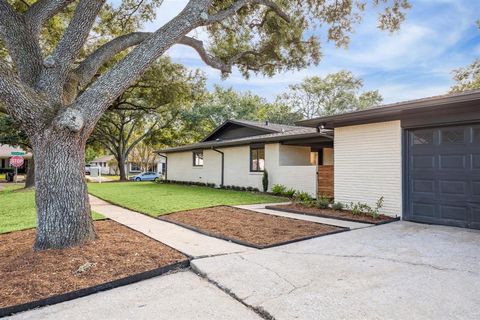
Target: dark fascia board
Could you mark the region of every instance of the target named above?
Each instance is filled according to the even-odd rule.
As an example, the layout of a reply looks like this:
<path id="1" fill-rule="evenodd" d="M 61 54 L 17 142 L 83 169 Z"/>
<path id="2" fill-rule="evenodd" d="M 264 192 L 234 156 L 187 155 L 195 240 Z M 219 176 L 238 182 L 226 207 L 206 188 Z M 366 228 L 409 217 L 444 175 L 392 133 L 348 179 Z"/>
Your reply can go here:
<path id="1" fill-rule="evenodd" d="M 365 110 L 336 115 L 305 120 L 295 123 L 300 126 L 317 127 L 322 125 L 326 128 L 332 128 L 344 126 L 362 124 L 396 120 L 400 120 L 405 113 L 411 115 L 418 112 L 425 116 L 429 111 L 435 113 L 435 108 L 444 107 L 453 107 L 465 103 L 478 101 L 480 104 L 480 90 L 479 90 L 421 99 L 391 104 Z"/>
<path id="2" fill-rule="evenodd" d="M 270 143 L 292 141 L 299 139 L 303 139 L 316 137 L 319 138 L 323 138 L 327 141 L 333 141 L 333 136 L 315 132 L 310 133 L 303 133 L 295 135 L 284 136 L 266 137 L 261 138 L 236 141 L 235 140 L 229 141 L 213 141 L 203 142 L 196 144 L 188 145 L 156 151 L 156 153 L 168 153 L 188 151 L 217 148 L 238 146 L 255 144 L 258 143 Z"/>
<path id="3" fill-rule="evenodd" d="M 253 125 L 247 124 L 233 120 L 227 120 L 220 125 L 211 132 L 208 136 L 204 138 L 201 142 L 205 142 L 207 140 L 215 134 L 223 129 L 226 125 L 230 124 L 234 124 L 238 125 L 263 131 L 266 133 L 270 133 L 279 132 L 271 129 L 266 129 L 266 128 Z"/>

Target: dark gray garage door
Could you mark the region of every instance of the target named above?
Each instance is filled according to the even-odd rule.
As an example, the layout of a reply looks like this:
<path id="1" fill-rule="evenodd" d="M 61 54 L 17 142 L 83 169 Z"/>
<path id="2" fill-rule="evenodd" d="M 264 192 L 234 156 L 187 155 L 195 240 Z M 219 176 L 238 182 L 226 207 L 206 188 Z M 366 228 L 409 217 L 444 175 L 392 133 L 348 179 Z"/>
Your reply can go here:
<path id="1" fill-rule="evenodd" d="M 408 161 L 407 168 L 408 172 L 407 179 L 407 205 L 406 220 L 480 229 L 480 124 L 475 125 L 457 126 L 410 130 L 407 134 L 408 138 L 407 142 L 408 148 L 407 153 Z"/>

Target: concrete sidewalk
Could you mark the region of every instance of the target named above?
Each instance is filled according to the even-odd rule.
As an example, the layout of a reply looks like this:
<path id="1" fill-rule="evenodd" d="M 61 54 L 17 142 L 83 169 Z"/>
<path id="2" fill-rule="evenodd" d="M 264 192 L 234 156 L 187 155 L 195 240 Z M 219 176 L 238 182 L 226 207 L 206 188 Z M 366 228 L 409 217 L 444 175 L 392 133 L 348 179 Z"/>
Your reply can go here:
<path id="1" fill-rule="evenodd" d="M 305 215 L 285 212 L 271 209 L 266 209 L 266 206 L 273 205 L 279 205 L 278 204 L 263 204 L 243 205 L 235 206 L 235 207 L 272 215 L 280 216 L 284 217 L 313 222 L 320 223 L 353 229 L 357 229 L 362 228 L 373 226 L 373 224 L 354 222 L 347 221 L 329 218 L 317 217 L 309 215 Z"/>
<path id="2" fill-rule="evenodd" d="M 240 252 L 252 251 L 257 250 L 251 248 L 223 240 L 207 236 L 167 222 L 163 221 L 126 209 L 116 206 L 90 195 L 91 209 L 109 218 L 170 246 L 183 253 L 192 257 L 200 257 L 217 255 Z"/>
<path id="3" fill-rule="evenodd" d="M 28 311 L 8 318 L 12 320 L 29 319 L 36 319 L 55 320 L 60 319 L 79 320 L 102 319 L 114 320 L 141 319 L 154 319 L 165 320 L 175 319 L 184 320 L 197 319 L 253 320 L 261 319 L 257 314 L 210 283 L 189 271 L 185 271 L 158 277 L 66 302 L 38 309 Z"/>

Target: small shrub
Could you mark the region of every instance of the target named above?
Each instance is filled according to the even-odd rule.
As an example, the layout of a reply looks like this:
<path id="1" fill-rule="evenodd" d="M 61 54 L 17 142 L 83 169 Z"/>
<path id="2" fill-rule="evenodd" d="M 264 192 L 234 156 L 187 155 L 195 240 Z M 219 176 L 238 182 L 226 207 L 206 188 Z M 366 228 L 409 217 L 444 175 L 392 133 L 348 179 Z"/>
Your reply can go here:
<path id="1" fill-rule="evenodd" d="M 286 186 L 279 184 L 274 184 L 272 188 L 272 193 L 275 195 L 284 195 L 286 191 Z"/>
<path id="2" fill-rule="evenodd" d="M 293 197 L 294 202 L 301 203 L 310 203 L 314 200 L 313 199 L 307 192 L 304 192 L 296 191 Z"/>
<path id="3" fill-rule="evenodd" d="M 253 191 L 253 187 L 249 186 L 247 187 L 247 191 L 252 192 Z"/>
<path id="4" fill-rule="evenodd" d="M 340 202 L 334 202 L 332 205 L 332 209 L 338 211 L 342 211 L 344 208 L 344 204 Z"/>
<path id="5" fill-rule="evenodd" d="M 296 189 L 291 188 L 287 190 L 283 193 L 283 196 L 285 196 L 289 198 L 293 198 L 294 195 L 296 191 L 294 190 Z"/>
<path id="6" fill-rule="evenodd" d="M 316 205 L 317 207 L 322 209 L 326 209 L 330 207 L 329 206 L 330 202 L 328 198 L 321 197 L 317 200 Z"/>
<path id="7" fill-rule="evenodd" d="M 384 201 L 384 197 L 382 196 L 377 200 L 375 209 L 370 209 L 369 213 L 372 217 L 372 218 L 376 219 L 378 218 L 380 214 L 379 212 L 380 210 L 383 206 Z"/>
<path id="8" fill-rule="evenodd" d="M 267 192 L 268 190 L 269 183 L 269 179 L 267 170 L 265 170 L 263 174 L 262 181 L 263 192 Z"/>
<path id="9" fill-rule="evenodd" d="M 257 188 L 253 188 L 253 191 L 255 192 L 259 192 L 261 191 Z"/>

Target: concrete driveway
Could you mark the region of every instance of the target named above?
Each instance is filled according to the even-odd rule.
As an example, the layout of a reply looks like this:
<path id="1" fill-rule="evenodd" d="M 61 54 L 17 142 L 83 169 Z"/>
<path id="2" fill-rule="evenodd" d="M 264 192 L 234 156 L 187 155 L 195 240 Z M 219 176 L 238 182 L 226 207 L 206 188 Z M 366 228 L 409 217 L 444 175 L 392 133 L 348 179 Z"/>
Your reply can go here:
<path id="1" fill-rule="evenodd" d="M 266 250 L 194 260 L 192 264 L 194 268 L 250 306 L 265 311 L 276 319 L 480 319 L 480 232 L 450 227 L 432 226 L 403 222 L 397 222 L 381 226 L 361 229 Z"/>

